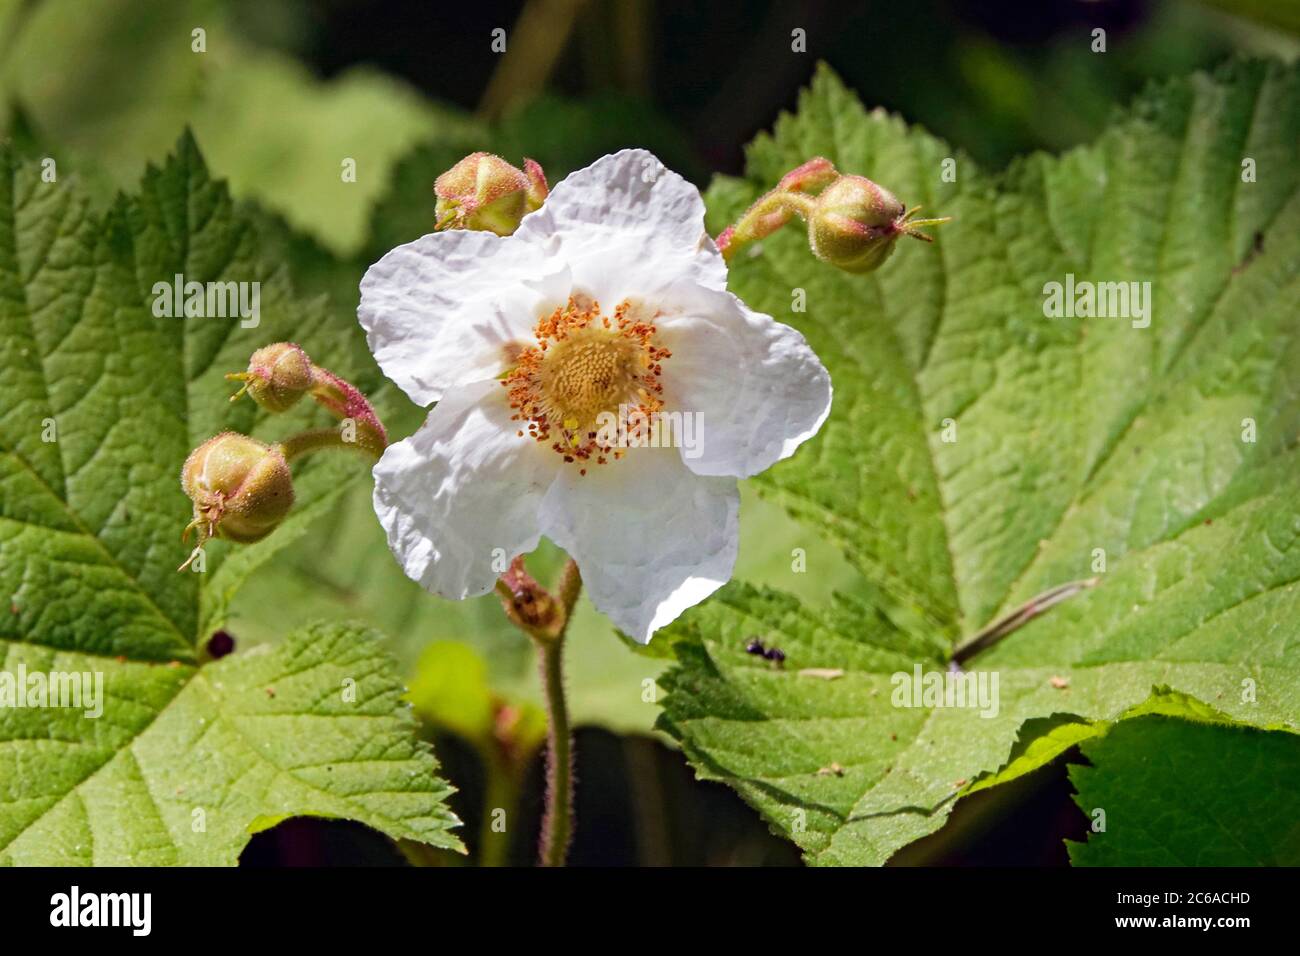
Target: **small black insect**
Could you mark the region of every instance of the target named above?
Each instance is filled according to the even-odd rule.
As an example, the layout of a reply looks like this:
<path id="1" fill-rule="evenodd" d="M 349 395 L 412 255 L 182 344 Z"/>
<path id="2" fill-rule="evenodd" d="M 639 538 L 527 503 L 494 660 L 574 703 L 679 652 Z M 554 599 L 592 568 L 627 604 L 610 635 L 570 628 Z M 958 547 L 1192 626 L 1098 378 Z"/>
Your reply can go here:
<path id="1" fill-rule="evenodd" d="M 782 650 L 776 647 L 766 648 L 759 637 L 751 637 L 746 644 L 745 649 L 747 653 L 759 656 L 779 666 L 784 662 L 786 655 Z"/>

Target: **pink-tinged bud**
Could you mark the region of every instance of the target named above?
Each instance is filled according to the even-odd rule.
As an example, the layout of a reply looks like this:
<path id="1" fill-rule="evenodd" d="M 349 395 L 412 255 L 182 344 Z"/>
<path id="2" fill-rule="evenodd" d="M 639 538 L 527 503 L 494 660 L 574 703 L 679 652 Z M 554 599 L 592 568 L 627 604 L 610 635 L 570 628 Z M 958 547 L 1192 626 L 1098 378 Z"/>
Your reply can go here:
<path id="1" fill-rule="evenodd" d="M 259 349 L 252 355 L 246 372 L 227 374 L 226 379 L 244 381 L 243 385 L 232 401 L 247 392 L 259 406 L 273 413 L 283 412 L 295 405 L 313 386 L 313 370 L 311 360 L 300 347 L 291 343 L 277 343 Z"/>
<path id="2" fill-rule="evenodd" d="M 924 219 L 913 218 L 921 207 L 907 208 L 888 190 L 861 176 L 845 175 L 828 185 L 816 199 L 808 219 L 810 245 L 818 258 L 850 273 L 868 273 L 879 267 L 889 258 L 899 237 L 905 235 L 931 243 L 933 238 L 920 230 L 921 226 L 935 225 L 950 221 L 951 217 Z"/>
<path id="3" fill-rule="evenodd" d="M 526 172 L 515 167 L 499 157 L 485 152 L 475 152 L 459 162 L 435 181 L 437 229 L 458 228 L 491 231 L 499 235 L 508 235 L 514 232 L 524 215 L 540 206 L 549 192 L 541 167 L 534 161 L 525 160 Z"/>
<path id="4" fill-rule="evenodd" d="M 843 175 L 826 187 L 816 199 L 809 221 L 809 239 L 812 250 L 818 258 L 845 271 L 857 274 L 870 272 L 882 265 L 892 253 L 896 241 L 905 231 L 906 208 L 890 191 L 861 176 Z"/>
<path id="5" fill-rule="evenodd" d="M 280 449 L 233 432 L 224 432 L 210 439 L 192 452 L 183 466 L 181 477 L 182 488 L 194 504 L 194 518 L 186 533 L 192 528 L 198 528 L 201 544 L 209 538 L 219 537 L 238 542 L 252 542 L 266 536 L 282 521 L 292 507 L 294 496 L 289 465 Z"/>

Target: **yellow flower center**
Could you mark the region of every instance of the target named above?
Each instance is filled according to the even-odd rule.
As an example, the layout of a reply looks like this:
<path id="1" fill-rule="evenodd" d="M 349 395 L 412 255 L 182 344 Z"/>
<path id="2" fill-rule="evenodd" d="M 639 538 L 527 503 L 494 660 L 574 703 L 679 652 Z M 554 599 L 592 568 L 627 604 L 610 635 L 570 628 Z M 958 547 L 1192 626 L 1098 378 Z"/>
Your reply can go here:
<path id="1" fill-rule="evenodd" d="M 593 424 L 601 412 L 613 410 L 630 395 L 634 395 L 640 371 L 641 351 L 633 341 L 604 329 L 589 326 L 578 331 L 549 350 L 541 365 L 539 378 L 543 399 L 557 420 L 579 424 Z"/>
<path id="2" fill-rule="evenodd" d="M 656 328 L 651 322 L 636 320 L 630 302 L 621 302 L 611 318 L 603 315 L 598 302 L 571 300 L 537 323 L 534 332 L 536 344 L 525 347 L 515 356 L 515 366 L 501 381 L 508 391 L 513 420 L 526 423 L 527 436 L 549 445 L 567 461 L 578 463 L 582 475 L 588 463 L 604 464 L 611 458 L 621 458 L 625 450 L 614 446 L 609 425 L 618 423 L 620 414 L 648 416 L 662 408 L 661 361 L 671 356 L 668 350 L 655 344 Z"/>

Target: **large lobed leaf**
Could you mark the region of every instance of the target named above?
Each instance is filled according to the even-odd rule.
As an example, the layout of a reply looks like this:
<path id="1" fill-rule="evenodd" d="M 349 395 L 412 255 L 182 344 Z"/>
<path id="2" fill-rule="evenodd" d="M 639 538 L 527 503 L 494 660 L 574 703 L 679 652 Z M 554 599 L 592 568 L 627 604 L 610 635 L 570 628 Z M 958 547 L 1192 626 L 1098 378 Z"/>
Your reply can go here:
<path id="1" fill-rule="evenodd" d="M 351 817 L 398 836 L 454 845 L 432 756 L 418 747 L 396 703 L 395 670 L 366 633 L 347 629 L 307 632 L 260 656 L 201 666 L 198 648 L 224 619 L 229 600 L 246 575 L 332 503 L 365 464 L 356 460 L 295 464 L 296 510 L 274 536 L 229 553 L 224 542 L 209 543 L 205 574 L 176 572 L 189 549 L 178 538 L 191 510 L 177 479 L 188 450 L 224 428 L 278 437 L 322 414 L 310 408 L 271 420 L 248 401 L 231 404 L 223 373 L 243 368 L 255 347 L 284 338 L 300 341 L 315 358 L 349 376 L 358 373 L 355 328 L 333 326 L 323 301 L 296 302 L 283 269 L 260 254 L 257 230 L 208 172 L 188 134 L 162 168 L 147 171 L 138 194 L 97 215 L 73 181 L 43 182 L 39 165 L 0 148 L 0 590 L 7 611 L 0 618 L 4 670 L 104 672 L 107 701 L 100 719 L 57 709 L 0 709 L 0 857 L 19 862 L 233 862 L 256 822 L 299 812 Z M 155 317 L 153 286 L 178 274 L 188 281 L 260 282 L 260 323 L 246 329 L 236 317 Z M 193 837 L 178 808 L 183 803 L 207 807 L 207 832 Z M 342 702 L 342 678 L 356 681 L 355 702 Z"/>
<path id="2" fill-rule="evenodd" d="M 811 527 L 837 541 L 871 584 L 864 598 L 815 609 L 779 593 L 736 584 L 679 623 L 663 721 L 703 776 L 728 781 L 816 863 L 876 863 L 942 824 L 956 794 L 1015 759 L 1017 774 L 1033 768 L 1144 704 L 1158 687 L 1161 700 L 1205 701 L 1235 723 L 1300 730 L 1300 460 L 1300 399 L 1291 374 L 1300 359 L 1297 271 L 1300 267 L 1300 71 L 1274 64 L 1240 62 L 1150 90 L 1095 143 L 1058 158 L 1036 154 L 997 176 L 983 172 L 939 141 L 879 111 L 867 113 L 827 70 L 818 75 L 798 110 L 751 147 L 747 180 L 720 180 L 708 195 L 713 228 L 721 228 L 785 171 L 819 153 L 845 171 L 866 174 L 935 215 L 953 215 L 932 247 L 908 242 L 883 269 L 867 277 L 848 276 L 814 261 L 797 229 L 778 234 L 732 268 L 731 287 L 750 304 L 801 328 L 830 369 L 836 390 L 831 418 L 816 441 L 760 479 L 765 489 Z M 1095 548 L 1106 552 L 1099 584 L 1036 618 L 964 666 L 1000 677 L 1000 711 L 990 719 L 971 709 L 892 707 L 892 673 L 943 669 L 956 644 L 1050 587 L 1094 575 Z M 1151 281 L 1151 327 L 1135 328 L 1127 318 L 1045 318 L 1045 282 Z M 786 650 L 785 668 L 777 671 L 743 650 L 751 633 Z M 799 674 L 808 668 L 844 671 L 837 680 Z M 956 182 L 943 182 L 941 162 L 956 158 Z M 1258 181 L 1242 182 L 1244 158 L 1255 160 Z M 956 422 L 956 442 L 943 441 L 943 420 Z M 797 288 L 806 293 L 806 312 L 791 312 Z M 1254 420 L 1258 440 L 1243 441 L 1244 419 Z"/>

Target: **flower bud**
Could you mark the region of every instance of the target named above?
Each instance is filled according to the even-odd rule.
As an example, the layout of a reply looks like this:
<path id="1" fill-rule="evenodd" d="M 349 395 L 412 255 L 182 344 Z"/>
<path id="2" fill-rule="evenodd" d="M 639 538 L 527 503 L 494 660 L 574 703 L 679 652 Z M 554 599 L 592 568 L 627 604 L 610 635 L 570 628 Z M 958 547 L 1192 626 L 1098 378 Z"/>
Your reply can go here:
<path id="1" fill-rule="evenodd" d="M 208 538 L 220 537 L 239 542 L 255 541 L 269 534 L 288 514 L 294 499 L 290 469 L 280 449 L 233 432 L 224 432 L 210 439 L 192 452 L 183 466 L 181 480 L 183 489 L 194 505 L 194 520 L 185 531 L 198 527 L 201 543 Z"/>
<path id="2" fill-rule="evenodd" d="M 508 235 L 514 232 L 524 215 L 540 207 L 549 192 L 541 166 L 532 160 L 525 160 L 525 171 L 518 169 L 497 156 L 483 152 L 475 152 L 459 162 L 435 181 L 437 228 L 459 228 L 490 231 L 500 235 Z"/>
<path id="3" fill-rule="evenodd" d="M 902 234 L 901 223 L 906 211 L 901 202 L 888 190 L 861 176 L 844 175 L 823 190 L 817 198 L 809 224 L 809 239 L 813 252 L 818 258 L 851 273 L 868 273 L 885 262 L 892 252 L 898 236 Z"/>
<path id="4" fill-rule="evenodd" d="M 850 273 L 860 274 L 874 271 L 890 257 L 899 236 L 907 235 L 929 242 L 932 238 L 919 230 L 917 226 L 935 224 L 948 219 L 915 220 L 911 218 L 919 208 L 908 209 L 888 190 L 862 176 L 844 174 L 829 185 L 817 196 L 808 219 L 809 241 L 813 252 L 820 259 Z"/>
<path id="5" fill-rule="evenodd" d="M 285 412 L 306 395 L 313 385 L 313 370 L 311 360 L 300 347 L 291 343 L 276 343 L 257 350 L 252 355 L 246 372 L 227 374 L 226 379 L 244 381 L 243 385 L 232 401 L 246 392 L 263 408 L 272 413 Z"/>

